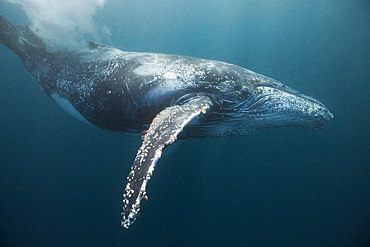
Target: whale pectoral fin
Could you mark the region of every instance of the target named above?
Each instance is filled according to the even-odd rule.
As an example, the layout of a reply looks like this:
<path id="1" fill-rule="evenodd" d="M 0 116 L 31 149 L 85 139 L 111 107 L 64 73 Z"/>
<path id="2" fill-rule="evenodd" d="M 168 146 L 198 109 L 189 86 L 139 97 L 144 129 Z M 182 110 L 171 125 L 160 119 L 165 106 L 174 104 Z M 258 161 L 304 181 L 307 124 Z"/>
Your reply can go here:
<path id="1" fill-rule="evenodd" d="M 207 113 L 212 105 L 212 102 L 210 98 L 206 96 L 198 96 L 193 98 L 183 105 L 176 105 L 167 108 L 159 113 L 153 120 L 149 128 L 144 137 L 142 145 L 139 149 L 128 177 L 128 181 L 125 190 L 123 202 L 124 204 L 122 216 L 121 226 L 128 228 L 135 220 L 140 209 L 140 203 L 142 198 L 147 199 L 146 192 L 146 186 L 148 181 L 151 177 L 155 166 L 165 147 L 176 141 L 178 135 L 188 123 L 199 115 Z"/>

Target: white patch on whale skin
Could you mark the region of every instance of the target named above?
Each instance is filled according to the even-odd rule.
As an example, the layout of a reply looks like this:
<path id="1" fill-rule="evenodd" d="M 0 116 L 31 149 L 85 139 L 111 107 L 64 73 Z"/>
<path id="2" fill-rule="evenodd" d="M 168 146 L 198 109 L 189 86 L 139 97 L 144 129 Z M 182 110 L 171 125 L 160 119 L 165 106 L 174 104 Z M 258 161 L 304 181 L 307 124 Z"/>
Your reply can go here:
<path id="1" fill-rule="evenodd" d="M 79 113 L 68 100 L 60 97 L 56 94 L 55 93 L 51 95 L 51 98 L 68 113 L 68 114 L 84 123 L 85 123 L 91 126 L 94 126 Z"/>
<path id="2" fill-rule="evenodd" d="M 142 64 L 133 70 L 133 71 L 136 75 L 141 76 L 161 75 L 164 71 L 164 68 L 169 65 L 173 60 L 169 59 L 164 55 L 160 54 L 147 53 L 143 53 L 140 57 L 135 56 L 134 58 L 138 60 L 138 61 Z M 130 54 L 128 54 L 127 57 L 130 57 Z"/>

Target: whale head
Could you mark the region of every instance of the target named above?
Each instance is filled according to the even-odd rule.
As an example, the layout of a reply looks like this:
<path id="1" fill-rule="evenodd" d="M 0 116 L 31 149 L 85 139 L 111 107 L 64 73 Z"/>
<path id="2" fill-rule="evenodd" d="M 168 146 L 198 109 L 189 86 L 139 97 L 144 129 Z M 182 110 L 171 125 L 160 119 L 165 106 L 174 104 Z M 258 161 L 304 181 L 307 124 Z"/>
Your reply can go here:
<path id="1" fill-rule="evenodd" d="M 269 127 L 292 126 L 301 127 L 307 130 L 317 130 L 323 127 L 324 123 L 333 118 L 333 114 L 329 111 L 325 105 L 313 98 L 302 94 L 290 88 L 279 82 L 264 77 L 262 78 L 253 78 L 249 80 L 253 87 L 248 96 L 245 100 L 241 102 L 236 106 L 235 111 L 250 119 L 248 122 L 257 128 L 258 125 Z"/>
<path id="2" fill-rule="evenodd" d="M 321 129 L 326 122 L 333 118 L 333 115 L 324 104 L 313 98 L 302 94 L 273 79 L 253 73 L 252 76 L 249 70 L 245 77 L 239 83 L 239 90 L 235 90 L 235 98 L 225 98 L 221 97 L 217 100 L 219 109 L 217 110 L 220 118 L 227 119 L 229 126 L 226 135 L 235 135 L 248 134 L 262 129 L 289 126 L 301 127 L 307 130 L 316 130 Z"/>
<path id="3" fill-rule="evenodd" d="M 224 81 L 217 86 L 217 94 L 214 90 L 210 95 L 213 99 L 214 104 L 210 113 L 201 122 L 189 127 L 188 136 L 196 135 L 200 136 L 204 135 L 216 137 L 222 137 L 242 135 L 246 135 L 264 129 L 288 126 L 300 127 L 306 130 L 316 130 L 321 129 L 326 122 L 333 118 L 333 115 L 324 104 L 313 98 L 300 93 L 275 80 L 244 69 L 244 73 L 239 73 L 238 77 L 234 76 L 235 80 Z"/>

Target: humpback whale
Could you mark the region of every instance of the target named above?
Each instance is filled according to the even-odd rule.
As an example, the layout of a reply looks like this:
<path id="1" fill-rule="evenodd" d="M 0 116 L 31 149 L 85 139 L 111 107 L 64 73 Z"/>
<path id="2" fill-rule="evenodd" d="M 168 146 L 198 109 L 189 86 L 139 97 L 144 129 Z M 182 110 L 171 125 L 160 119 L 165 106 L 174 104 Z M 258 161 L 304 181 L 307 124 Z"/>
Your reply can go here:
<path id="1" fill-rule="evenodd" d="M 214 138 L 246 135 L 263 129 L 290 126 L 302 127 L 307 130 L 319 130 L 327 120 L 333 119 L 333 114 L 319 101 L 296 91 L 273 79 L 238 66 L 223 62 L 183 56 L 152 53 L 127 52 L 91 41 L 85 50 L 63 50 L 51 49 L 26 25 L 15 26 L 0 15 L 0 43 L 16 53 L 38 86 L 50 97 L 74 117 L 86 123 L 109 131 L 141 134 L 142 142 L 127 178 L 127 183 L 123 195 L 123 208 L 121 225 L 128 229 L 137 217 L 142 199 L 148 199 L 146 186 L 164 149 L 178 139 L 199 138 Z"/>

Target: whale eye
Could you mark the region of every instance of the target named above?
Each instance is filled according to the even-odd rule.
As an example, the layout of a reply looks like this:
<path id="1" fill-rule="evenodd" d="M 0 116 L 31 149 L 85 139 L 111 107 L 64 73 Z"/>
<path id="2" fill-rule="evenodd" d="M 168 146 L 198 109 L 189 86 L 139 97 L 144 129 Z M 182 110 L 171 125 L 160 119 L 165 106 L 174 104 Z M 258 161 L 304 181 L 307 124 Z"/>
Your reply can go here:
<path id="1" fill-rule="evenodd" d="M 249 84 L 245 83 L 246 84 L 242 83 L 245 84 L 241 86 L 241 90 L 239 90 L 243 93 L 245 93 L 250 94 L 253 90 L 253 89 L 252 85 L 248 83 Z"/>

